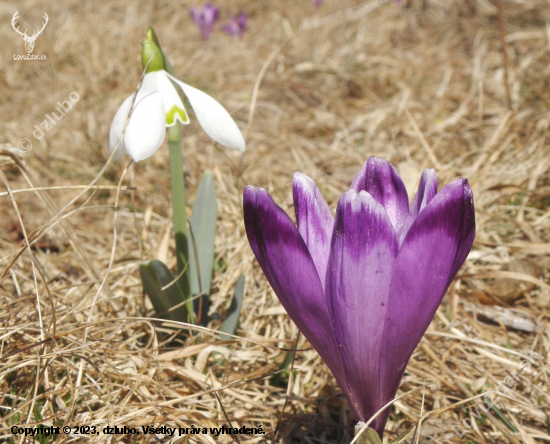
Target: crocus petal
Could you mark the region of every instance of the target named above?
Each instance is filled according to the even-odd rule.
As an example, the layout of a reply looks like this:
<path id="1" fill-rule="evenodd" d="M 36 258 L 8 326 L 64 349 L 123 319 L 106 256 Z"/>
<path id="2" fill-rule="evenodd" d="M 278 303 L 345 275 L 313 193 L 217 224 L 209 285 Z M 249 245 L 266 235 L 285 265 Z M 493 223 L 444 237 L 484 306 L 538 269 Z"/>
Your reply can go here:
<path id="1" fill-rule="evenodd" d="M 437 176 L 435 170 L 431 169 L 425 169 L 421 177 L 417 192 L 411 206 L 409 214 L 398 235 L 400 243 L 401 244 L 408 230 L 418 215 L 431 201 L 437 193 Z"/>
<path id="2" fill-rule="evenodd" d="M 157 73 L 156 78 L 159 92 L 162 99 L 166 118 L 166 126 L 173 126 L 178 120 L 183 124 L 188 124 L 189 120 L 184 106 L 180 97 L 179 96 L 177 91 L 171 82 L 166 76 L 164 71 L 162 71 Z"/>
<path id="3" fill-rule="evenodd" d="M 400 232 L 401 228 L 409 214 L 409 204 L 407 192 L 404 183 L 391 164 L 384 159 L 375 157 L 370 157 L 365 163 L 354 179 L 350 188 L 358 192 L 362 190 L 367 191 L 379 203 L 384 207 L 393 225 L 396 232 Z"/>
<path id="4" fill-rule="evenodd" d="M 348 388 L 342 387 L 352 407 L 361 421 L 366 421 L 383 406 L 379 403 L 379 365 L 380 347 L 388 303 L 393 262 L 397 254 L 397 238 L 391 222 L 383 206 L 364 190 L 358 193 L 354 190 L 348 190 L 340 199 L 336 212 L 328 270 L 326 295 L 331 315 L 331 320 L 343 365 Z"/>
<path id="5" fill-rule="evenodd" d="M 245 33 L 248 28 L 247 21 L 248 21 L 246 13 L 242 13 L 237 17 L 231 17 L 226 25 L 221 26 L 222 31 L 228 35 L 241 37 Z"/>
<path id="6" fill-rule="evenodd" d="M 203 8 L 199 8 L 195 7 L 190 9 L 190 15 L 193 20 L 199 29 L 203 38 L 207 41 L 210 35 L 218 18 L 219 14 L 219 8 L 214 7 L 211 3 L 207 3 Z"/>
<path id="7" fill-rule="evenodd" d="M 291 318 L 328 366 L 340 384 L 344 382 L 341 362 L 332 331 L 323 290 L 315 265 L 304 241 L 290 218 L 280 207 L 276 205 L 265 189 L 246 186 L 243 201 L 245 228 L 250 245 L 264 273 L 283 306 Z"/>
<path id="8" fill-rule="evenodd" d="M 323 289 L 325 288 L 325 281 L 327 266 L 329 255 L 331 238 L 333 229 L 334 219 L 327 204 L 313 180 L 304 174 L 300 173 L 295 173 L 293 180 L 293 194 L 294 206 L 298 229 L 310 253 L 317 270 Z"/>
<path id="9" fill-rule="evenodd" d="M 473 195 L 466 179 L 459 179 L 444 187 L 419 214 L 406 235 L 395 262 L 380 356 L 382 403 L 390 401 L 395 395 L 410 357 L 430 323 L 449 285 L 466 258 L 472 246 L 475 234 L 475 224 Z"/>
<path id="10" fill-rule="evenodd" d="M 417 192 L 411 206 L 410 214 L 416 217 L 431 201 L 437 193 L 437 176 L 434 169 L 425 169 L 421 177 Z"/>
<path id="11" fill-rule="evenodd" d="M 205 93 L 197 89 L 178 80 L 171 75 L 167 74 L 169 78 L 178 83 L 187 97 L 203 130 L 214 140 L 222 145 L 239 151 L 244 152 L 246 147 L 244 139 L 241 132 L 236 124 L 224 107 L 211 97 Z"/>
<path id="12" fill-rule="evenodd" d="M 227 24 L 222 26 L 221 27 L 222 31 L 228 35 L 233 36 L 240 36 L 240 30 L 236 19 L 235 18 L 231 18 Z"/>
<path id="13" fill-rule="evenodd" d="M 237 20 L 241 37 L 248 28 L 248 19 L 247 15 L 243 12 L 241 12 L 237 18 Z"/>

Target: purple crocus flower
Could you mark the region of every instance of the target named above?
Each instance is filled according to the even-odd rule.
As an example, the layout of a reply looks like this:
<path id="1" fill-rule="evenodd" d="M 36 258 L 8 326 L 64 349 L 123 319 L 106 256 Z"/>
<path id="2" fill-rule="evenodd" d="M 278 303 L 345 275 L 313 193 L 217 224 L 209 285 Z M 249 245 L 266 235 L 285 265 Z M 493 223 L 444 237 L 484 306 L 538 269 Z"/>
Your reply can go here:
<path id="1" fill-rule="evenodd" d="M 436 172 L 427 168 L 422 175 L 416 196 L 411 206 L 403 182 L 390 163 L 383 159 L 370 157 L 352 181 L 350 189 L 340 197 L 334 218 L 314 181 L 302 173 L 296 173 L 293 182 L 293 194 L 297 228 L 289 217 L 272 199 L 264 189 L 247 186 L 244 192 L 244 216 L 247 235 L 252 249 L 271 286 L 291 318 L 325 362 L 336 378 L 358 420 L 365 423 L 380 409 L 395 397 L 409 359 L 431 321 L 446 291 L 471 249 L 475 233 L 473 194 L 466 178 L 447 184 L 438 194 Z M 370 425 L 382 436 L 389 412 L 388 407 Z"/>
<path id="2" fill-rule="evenodd" d="M 234 36 L 241 38 L 248 28 L 248 20 L 247 15 L 242 11 L 237 17 L 233 16 L 229 19 L 229 22 L 221 27 L 222 31 L 224 31 L 227 35 Z"/>
<path id="3" fill-rule="evenodd" d="M 194 7 L 190 9 L 190 15 L 193 20 L 199 29 L 204 40 L 208 40 L 211 34 L 215 24 L 219 16 L 219 9 L 208 2 L 202 8 Z"/>

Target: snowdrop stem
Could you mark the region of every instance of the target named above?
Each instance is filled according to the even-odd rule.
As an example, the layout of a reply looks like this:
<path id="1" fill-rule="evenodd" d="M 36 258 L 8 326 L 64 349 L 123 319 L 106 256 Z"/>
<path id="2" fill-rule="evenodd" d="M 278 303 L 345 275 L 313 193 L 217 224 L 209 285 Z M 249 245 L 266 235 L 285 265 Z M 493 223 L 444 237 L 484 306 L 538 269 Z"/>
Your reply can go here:
<path id="1" fill-rule="evenodd" d="M 173 215 L 173 224 L 174 230 L 177 262 L 178 284 L 185 298 L 189 297 L 191 293 L 190 288 L 188 261 L 188 240 L 185 191 L 183 168 L 183 159 L 181 143 L 181 128 L 179 124 L 168 128 L 169 151 L 171 183 Z M 189 298 L 187 302 L 188 313 L 193 317 L 193 302 Z M 190 319 L 189 322 L 194 322 L 194 319 Z"/>

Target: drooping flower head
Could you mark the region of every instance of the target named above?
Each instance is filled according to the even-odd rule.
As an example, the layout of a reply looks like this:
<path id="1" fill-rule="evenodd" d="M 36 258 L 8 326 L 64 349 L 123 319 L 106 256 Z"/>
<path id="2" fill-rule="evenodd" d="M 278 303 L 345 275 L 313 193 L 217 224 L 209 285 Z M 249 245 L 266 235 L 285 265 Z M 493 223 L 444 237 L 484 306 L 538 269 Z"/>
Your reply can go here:
<path id="1" fill-rule="evenodd" d="M 244 192 L 244 214 L 246 231 L 252 249 L 271 286 L 289 315 L 335 376 L 358 420 L 365 423 L 380 409 L 394 398 L 410 357 L 430 323 L 446 291 L 472 247 L 475 231 L 473 195 L 467 179 L 458 179 L 447 185 L 438 194 L 436 172 L 430 168 L 423 172 L 415 199 L 410 206 L 404 183 L 388 161 L 371 156 L 365 163 L 352 182 L 350 189 L 341 196 L 334 217 L 314 182 L 304 174 L 296 173 L 293 182 L 293 193 L 297 227 L 264 189 L 247 186 Z M 371 424 L 381 437 L 390 409 L 386 408 Z"/>
<path id="2" fill-rule="evenodd" d="M 128 153 L 135 162 L 148 158 L 159 149 L 164 139 L 167 127 L 175 125 L 178 121 L 182 124 L 189 124 L 189 118 L 174 83 L 180 87 L 188 99 L 203 130 L 215 141 L 229 148 L 245 152 L 245 141 L 237 125 L 222 105 L 203 92 L 177 79 L 166 71 L 171 67 L 159 44 L 152 27 L 147 30 L 147 38 L 142 47 L 142 62 L 144 69 L 148 64 L 148 68 L 136 97 L 134 107 L 124 138 L 115 155 L 115 160 Z M 113 120 L 110 130 L 109 144 L 111 153 L 115 149 L 122 134 L 134 96 L 134 93 L 122 103 Z"/>
<path id="3" fill-rule="evenodd" d="M 232 16 L 227 24 L 222 26 L 221 28 L 227 35 L 234 36 L 241 38 L 248 28 L 248 20 L 247 16 L 243 11 L 237 16 Z"/>
<path id="4" fill-rule="evenodd" d="M 214 28 L 214 26 L 219 16 L 219 9 L 208 2 L 202 8 L 196 7 L 191 8 L 189 12 L 191 17 L 199 29 L 204 40 L 208 40 Z"/>

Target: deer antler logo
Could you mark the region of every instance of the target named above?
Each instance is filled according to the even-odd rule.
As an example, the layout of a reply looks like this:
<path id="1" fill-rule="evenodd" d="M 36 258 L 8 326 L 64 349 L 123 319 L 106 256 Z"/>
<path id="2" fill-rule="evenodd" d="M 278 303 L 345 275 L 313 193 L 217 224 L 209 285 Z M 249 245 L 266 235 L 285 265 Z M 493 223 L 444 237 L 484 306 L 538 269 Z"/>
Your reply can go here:
<path id="1" fill-rule="evenodd" d="M 17 10 L 13 16 L 11 24 L 14 29 L 21 37 L 24 41 L 26 50 L 29 55 L 33 52 L 35 43 L 35 41 L 40 34 L 44 29 L 47 24 L 49 19 L 46 13 L 44 15 L 45 22 L 43 22 L 43 27 L 39 30 L 35 30 L 32 36 L 27 36 L 27 29 L 24 33 L 19 30 L 19 27 L 16 27 L 16 22 L 19 17 Z"/>

